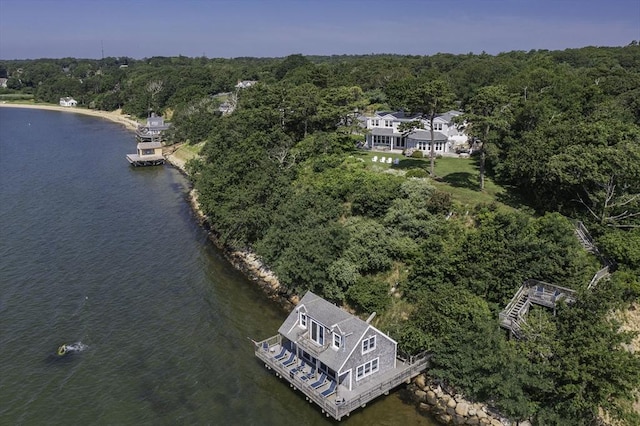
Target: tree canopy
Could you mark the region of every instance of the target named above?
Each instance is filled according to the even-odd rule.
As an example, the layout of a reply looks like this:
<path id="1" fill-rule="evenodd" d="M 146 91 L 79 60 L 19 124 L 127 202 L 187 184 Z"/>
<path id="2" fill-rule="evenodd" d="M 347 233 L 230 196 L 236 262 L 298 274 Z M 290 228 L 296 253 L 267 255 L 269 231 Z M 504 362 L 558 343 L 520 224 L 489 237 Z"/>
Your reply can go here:
<path id="1" fill-rule="evenodd" d="M 486 401 L 513 419 L 531 419 L 535 425 L 594 424 L 600 409 L 629 425 L 640 420 L 628 406 L 640 384 L 640 357 L 627 349 L 634 335 L 623 330 L 615 313 L 636 303 L 640 290 L 640 45 L 488 54 L 414 56 L 384 55 L 214 59 L 177 57 L 80 59 L 67 58 L 0 62 L 9 82 L 0 94 L 32 94 L 37 101 L 57 103 L 61 96 L 74 96 L 82 107 L 122 111 L 143 118 L 153 111 L 172 118 L 171 142 L 205 143 L 200 158 L 189 163 L 189 171 L 211 229 L 228 249 L 251 250 L 279 277 L 285 296 L 310 290 L 365 315 L 376 310 L 378 326 L 390 331 L 403 350 L 433 352 L 432 376 L 446 382 L 472 399 Z M 403 109 L 427 119 L 432 131 L 435 116 L 452 108 L 464 112 L 460 119 L 480 152 L 469 160 L 479 171 L 479 182 L 466 185 L 468 190 L 487 195 L 487 179 L 505 189 L 488 204 L 459 199 L 460 181 L 445 181 L 434 176 L 439 160 L 431 151 L 429 175 L 408 172 L 402 166 L 376 167 L 357 146 L 364 137 L 360 117 L 376 110 Z M 530 312 L 521 340 L 511 340 L 498 324 L 498 314 L 525 279 L 534 278 L 577 290 L 577 303 L 551 311 L 539 307 Z M 582 248 L 573 231 L 577 220 L 585 222 L 603 256 L 616 262 L 617 269 L 594 289 L 585 288 L 601 265 L 598 258 Z M 427 170 L 423 159 L 408 159 L 403 161 Z M 235 88 L 239 80 L 258 81 L 249 88 Z M 220 103 L 232 104 L 234 112 L 222 114 Z M 411 122 L 403 130 L 411 133 L 418 125 Z"/>

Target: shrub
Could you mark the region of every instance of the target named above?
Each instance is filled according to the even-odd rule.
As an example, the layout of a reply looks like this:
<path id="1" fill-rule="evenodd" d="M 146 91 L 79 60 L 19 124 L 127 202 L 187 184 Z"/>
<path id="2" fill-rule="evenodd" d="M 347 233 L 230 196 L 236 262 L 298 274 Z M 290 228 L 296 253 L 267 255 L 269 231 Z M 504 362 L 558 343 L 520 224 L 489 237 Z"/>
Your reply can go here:
<path id="1" fill-rule="evenodd" d="M 411 155 L 412 158 L 422 158 L 424 157 L 423 152 L 419 150 L 416 150 L 412 152 Z"/>
<path id="2" fill-rule="evenodd" d="M 347 297 L 349 302 L 364 312 L 370 313 L 375 312 L 379 313 L 385 310 L 389 305 L 391 300 L 389 294 L 389 287 L 387 283 L 382 280 L 371 277 L 360 277 L 347 291 Z"/>
<path id="3" fill-rule="evenodd" d="M 423 169 L 419 168 L 412 168 L 407 171 L 405 176 L 408 178 L 424 178 L 428 177 L 428 173 Z"/>

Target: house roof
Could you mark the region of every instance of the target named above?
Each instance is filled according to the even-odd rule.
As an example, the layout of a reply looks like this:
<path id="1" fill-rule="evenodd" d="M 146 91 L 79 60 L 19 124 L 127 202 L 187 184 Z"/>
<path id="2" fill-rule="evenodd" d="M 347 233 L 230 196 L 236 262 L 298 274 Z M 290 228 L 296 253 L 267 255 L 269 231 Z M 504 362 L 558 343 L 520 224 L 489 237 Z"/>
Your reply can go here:
<path id="1" fill-rule="evenodd" d="M 385 128 L 375 127 L 370 129 L 369 129 L 371 134 L 373 135 L 394 136 L 401 136 L 401 134 L 399 133 L 394 132 L 393 128 Z"/>
<path id="2" fill-rule="evenodd" d="M 162 146 L 163 145 L 159 142 L 141 142 L 137 144 L 137 149 L 152 149 L 161 148 Z"/>
<path id="3" fill-rule="evenodd" d="M 379 118 L 391 117 L 398 120 L 406 120 L 408 121 L 418 119 L 422 117 L 418 114 L 408 115 L 403 111 L 378 111 L 374 114 Z"/>
<path id="4" fill-rule="evenodd" d="M 430 131 L 426 130 L 418 129 L 409 134 L 408 137 L 409 139 L 418 140 L 423 140 L 430 141 L 431 139 Z M 448 141 L 448 136 L 438 131 L 434 131 L 434 141 Z"/>
<path id="5" fill-rule="evenodd" d="M 452 122 L 452 119 L 455 117 L 463 114 L 462 112 L 454 110 L 452 110 L 437 116 L 442 119 L 448 123 Z"/>
<path id="6" fill-rule="evenodd" d="M 301 331 L 298 325 L 298 311 L 307 312 L 308 317 L 341 335 L 343 342 L 341 349 L 335 350 L 330 347 L 322 351 L 317 358 L 329 367 L 339 370 L 351 353 L 358 345 L 368 329 L 373 328 L 370 324 L 336 306 L 311 292 L 307 292 L 279 329 L 279 333 L 294 342 L 301 338 Z M 331 335 L 325 335 L 325 339 L 332 339 Z"/>

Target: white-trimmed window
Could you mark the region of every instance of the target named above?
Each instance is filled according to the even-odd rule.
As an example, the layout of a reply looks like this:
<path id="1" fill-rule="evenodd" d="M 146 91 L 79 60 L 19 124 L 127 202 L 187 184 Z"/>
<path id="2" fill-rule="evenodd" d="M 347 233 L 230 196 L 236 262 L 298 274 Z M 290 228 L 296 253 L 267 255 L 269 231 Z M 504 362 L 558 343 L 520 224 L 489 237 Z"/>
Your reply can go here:
<path id="1" fill-rule="evenodd" d="M 378 371 L 379 367 L 379 357 L 361 365 L 356 368 L 356 380 L 362 379 Z"/>
<path id="2" fill-rule="evenodd" d="M 321 346 L 325 345 L 324 344 L 324 327 L 320 324 L 313 320 L 311 320 L 311 339 L 316 343 Z"/>
<path id="3" fill-rule="evenodd" d="M 364 354 L 370 352 L 375 349 L 376 345 L 376 336 L 374 335 L 363 340 L 362 343 L 362 354 Z"/>
<path id="4" fill-rule="evenodd" d="M 434 130 L 437 131 L 442 131 L 443 129 L 443 123 L 434 123 Z"/>
<path id="5" fill-rule="evenodd" d="M 299 324 L 301 327 L 306 329 L 307 327 L 307 314 L 304 312 L 299 312 Z"/>
<path id="6" fill-rule="evenodd" d="M 371 119 L 371 126 L 374 127 L 378 127 L 379 125 L 379 119 Z"/>
<path id="7" fill-rule="evenodd" d="M 385 145 L 390 146 L 391 142 L 391 136 L 379 135 L 373 135 L 373 144 L 376 145 Z"/>
<path id="8" fill-rule="evenodd" d="M 393 121 L 391 120 L 384 120 L 384 126 L 387 127 L 393 127 Z"/>
<path id="9" fill-rule="evenodd" d="M 335 349 L 339 349 L 342 345 L 342 336 L 337 333 L 334 332 L 333 335 L 333 346 Z"/>

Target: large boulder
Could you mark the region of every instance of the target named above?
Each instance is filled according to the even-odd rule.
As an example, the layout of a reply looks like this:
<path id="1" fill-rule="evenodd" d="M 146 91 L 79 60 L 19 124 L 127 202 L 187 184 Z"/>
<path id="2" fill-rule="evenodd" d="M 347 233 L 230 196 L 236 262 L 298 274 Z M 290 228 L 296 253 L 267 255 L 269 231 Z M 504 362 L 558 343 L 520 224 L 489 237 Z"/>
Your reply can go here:
<path id="1" fill-rule="evenodd" d="M 437 416 L 436 415 L 436 420 L 443 424 L 450 424 L 452 419 L 452 418 L 450 415 L 446 414 L 441 414 Z"/>
<path id="2" fill-rule="evenodd" d="M 466 422 L 466 425 L 470 425 L 475 426 L 480 424 L 480 419 L 476 416 L 472 416 L 468 418 Z"/>
<path id="3" fill-rule="evenodd" d="M 467 417 L 468 415 L 469 408 L 469 404 L 466 402 L 462 401 L 457 403 L 455 413 L 460 416 Z"/>
<path id="4" fill-rule="evenodd" d="M 456 409 L 457 403 L 455 399 L 449 396 L 448 396 L 444 399 L 446 399 L 447 407 Z"/>
<path id="5" fill-rule="evenodd" d="M 458 415 L 454 415 L 453 418 L 453 424 L 456 425 L 463 425 L 465 424 L 467 419 L 465 417 Z"/>
<path id="6" fill-rule="evenodd" d="M 426 387 L 426 378 L 424 374 L 420 374 L 415 378 L 414 383 L 422 390 L 424 390 Z"/>

